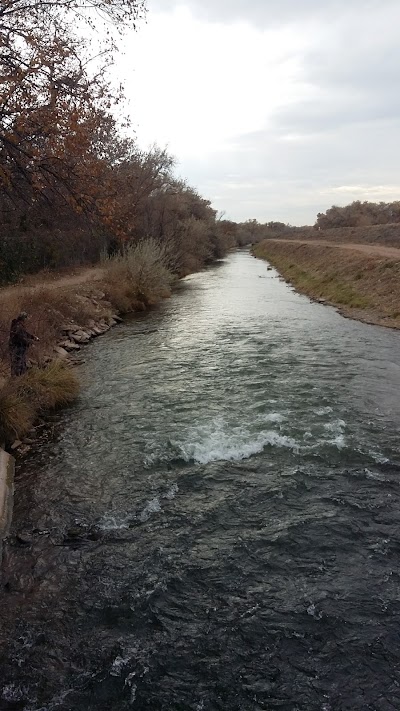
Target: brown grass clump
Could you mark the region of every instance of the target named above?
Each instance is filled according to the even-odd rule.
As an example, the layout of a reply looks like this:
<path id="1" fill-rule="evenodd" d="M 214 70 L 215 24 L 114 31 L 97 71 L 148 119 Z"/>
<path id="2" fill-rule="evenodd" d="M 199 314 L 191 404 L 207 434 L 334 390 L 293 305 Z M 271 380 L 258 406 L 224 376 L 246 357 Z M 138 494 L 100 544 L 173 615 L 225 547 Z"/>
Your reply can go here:
<path id="1" fill-rule="evenodd" d="M 75 400 L 79 392 L 79 382 L 72 368 L 58 360 L 52 362 L 45 368 L 31 368 L 23 377 L 19 379 L 18 386 L 19 391 L 36 407 L 37 412 L 51 410 L 59 406 L 63 406 L 69 404 Z"/>
<path id="2" fill-rule="evenodd" d="M 25 398 L 23 394 L 15 386 L 14 382 L 11 382 L 0 390 L 0 446 L 4 443 L 10 443 L 14 440 L 19 438 L 28 432 L 33 425 L 36 415 L 36 409 L 32 402 Z"/>
<path id="3" fill-rule="evenodd" d="M 59 361 L 54 361 L 45 368 L 32 368 L 23 376 L 11 380 L 0 391 L 0 442 L 10 443 L 15 439 L 20 439 L 31 429 L 38 415 L 44 412 L 72 403 L 79 394 L 79 382 L 71 367 Z"/>
<path id="4" fill-rule="evenodd" d="M 358 251 L 309 243 L 298 243 L 295 239 L 291 242 L 278 242 L 266 240 L 253 248 L 255 256 L 268 260 L 289 281 L 301 292 L 316 299 L 321 299 L 340 308 L 346 314 L 368 322 L 400 328 L 400 292 L 398 287 L 400 276 L 400 261 L 386 258 L 376 254 L 367 254 Z"/>

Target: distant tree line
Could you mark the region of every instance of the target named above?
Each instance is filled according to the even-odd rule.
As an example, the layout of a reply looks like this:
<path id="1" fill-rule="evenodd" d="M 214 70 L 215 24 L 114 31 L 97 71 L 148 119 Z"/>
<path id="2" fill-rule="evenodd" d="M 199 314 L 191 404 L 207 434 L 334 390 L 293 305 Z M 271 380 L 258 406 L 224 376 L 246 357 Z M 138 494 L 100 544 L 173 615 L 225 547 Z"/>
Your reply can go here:
<path id="1" fill-rule="evenodd" d="M 318 213 L 315 225 L 294 226 L 276 221 L 261 223 L 254 219 L 241 223 L 232 223 L 225 220 L 225 229 L 232 234 L 237 245 L 255 244 L 265 239 L 283 238 L 310 234 L 313 229 L 326 229 L 366 227 L 384 225 L 393 225 L 393 229 L 397 234 L 395 225 L 400 225 L 400 200 L 389 203 L 382 202 L 376 203 L 366 201 L 355 201 L 348 205 L 341 207 L 334 205 L 323 213 Z"/>
<path id="2" fill-rule="evenodd" d="M 352 227 L 393 224 L 400 223 L 400 201 L 388 203 L 382 202 L 376 203 L 365 201 L 355 201 L 344 207 L 333 206 L 324 213 L 318 213 L 316 223 L 316 227 L 321 229 L 347 227 Z"/>

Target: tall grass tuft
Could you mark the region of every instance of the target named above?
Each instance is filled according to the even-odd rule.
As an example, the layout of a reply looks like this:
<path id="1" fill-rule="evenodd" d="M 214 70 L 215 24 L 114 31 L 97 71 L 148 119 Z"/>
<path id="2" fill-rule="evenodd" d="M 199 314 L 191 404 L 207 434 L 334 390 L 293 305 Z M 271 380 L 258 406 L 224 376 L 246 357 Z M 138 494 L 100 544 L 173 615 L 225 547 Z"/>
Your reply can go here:
<path id="1" fill-rule="evenodd" d="M 19 381 L 18 386 L 19 390 L 25 397 L 29 401 L 36 407 L 37 412 L 51 410 L 57 407 L 69 404 L 75 400 L 79 392 L 79 382 L 72 368 L 59 360 L 54 360 L 45 368 L 31 368 Z"/>
<path id="2" fill-rule="evenodd" d="M 156 303 L 161 299 L 170 295 L 171 287 L 175 277 L 168 267 L 169 259 L 168 248 L 153 238 L 149 238 L 127 247 L 122 254 L 107 259 L 104 264 L 107 287 L 106 291 L 109 299 L 121 312 L 127 312 L 143 305 L 148 306 Z"/>
<path id="3" fill-rule="evenodd" d="M 28 399 L 15 386 L 13 381 L 0 390 L 0 446 L 4 443 L 11 443 L 14 439 L 18 439 L 29 431 L 33 425 L 36 415 L 36 409 L 33 403 Z"/>
<path id="4" fill-rule="evenodd" d="M 9 443 L 24 436 L 32 427 L 39 414 L 57 407 L 69 404 L 75 400 L 79 392 L 79 382 L 71 367 L 59 361 L 53 361 L 47 368 L 32 368 L 25 375 L 9 381 L 0 391 L 0 443 L 4 442 Z"/>

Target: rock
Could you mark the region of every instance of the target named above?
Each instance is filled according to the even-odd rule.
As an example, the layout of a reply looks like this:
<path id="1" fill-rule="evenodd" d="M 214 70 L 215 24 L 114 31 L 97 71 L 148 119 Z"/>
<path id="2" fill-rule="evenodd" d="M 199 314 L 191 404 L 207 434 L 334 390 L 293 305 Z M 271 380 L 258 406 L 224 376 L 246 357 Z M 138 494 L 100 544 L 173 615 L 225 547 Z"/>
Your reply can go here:
<path id="1" fill-rule="evenodd" d="M 61 359 L 67 359 L 68 357 L 68 353 L 66 349 L 61 346 L 55 346 L 53 350 Z"/>
<path id="2" fill-rule="evenodd" d="M 117 322 L 118 323 L 119 323 L 123 322 L 123 318 L 117 314 L 113 314 L 113 320 Z"/>
<path id="3" fill-rule="evenodd" d="M 110 327 L 108 323 L 103 319 L 98 323 L 98 325 L 97 327 L 101 329 L 103 333 L 107 331 Z"/>
<path id="4" fill-rule="evenodd" d="M 86 332 L 81 329 L 77 331 L 68 333 L 70 340 L 74 341 L 77 343 L 85 343 L 89 341 L 91 336 L 86 333 Z"/>
<path id="5" fill-rule="evenodd" d="M 15 440 L 11 446 L 11 450 L 15 450 L 16 449 L 22 445 L 22 441 L 17 439 L 18 440 Z"/>
<path id="6" fill-rule="evenodd" d="M 64 324 L 61 328 L 62 331 L 66 333 L 73 333 L 80 330 L 80 326 L 76 324 L 70 323 L 72 324 Z"/>
<path id="7" fill-rule="evenodd" d="M 59 345 L 68 351 L 75 350 L 80 350 L 80 345 L 70 340 L 68 340 Z"/>

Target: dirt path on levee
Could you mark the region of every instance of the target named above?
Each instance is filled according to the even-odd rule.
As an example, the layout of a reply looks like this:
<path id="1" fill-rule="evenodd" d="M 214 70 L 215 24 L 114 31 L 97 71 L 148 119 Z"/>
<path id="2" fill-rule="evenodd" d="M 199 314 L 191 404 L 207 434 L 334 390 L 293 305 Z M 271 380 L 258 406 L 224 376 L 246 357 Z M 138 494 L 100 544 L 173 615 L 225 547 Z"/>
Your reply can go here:
<path id="1" fill-rule="evenodd" d="M 104 273 L 102 267 L 78 268 L 72 271 L 66 272 L 44 272 L 26 277 L 22 280 L 12 285 L 4 287 L 0 289 L 0 298 L 5 298 L 26 291 L 32 292 L 42 289 L 58 289 L 84 285 L 99 281 L 103 278 Z"/>
<path id="2" fill-rule="evenodd" d="M 382 245 L 378 245 L 355 243 L 340 243 L 324 240 L 320 240 L 287 239 L 275 238 L 277 239 L 268 239 L 269 242 L 275 242 L 292 243 L 297 245 L 301 244 L 326 246 L 338 249 L 362 252 L 364 254 L 368 256 L 379 256 L 391 259 L 400 259 L 400 249 L 393 247 L 387 247 Z"/>

